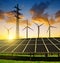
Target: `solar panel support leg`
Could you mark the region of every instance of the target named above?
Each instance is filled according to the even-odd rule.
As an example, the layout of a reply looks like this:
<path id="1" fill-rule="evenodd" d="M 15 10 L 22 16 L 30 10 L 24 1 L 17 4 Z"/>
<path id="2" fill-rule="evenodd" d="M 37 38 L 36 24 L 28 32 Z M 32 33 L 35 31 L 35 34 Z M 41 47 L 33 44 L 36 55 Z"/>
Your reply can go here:
<path id="1" fill-rule="evenodd" d="M 33 56 L 34 58 L 34 54 L 33 52 Z"/>
<path id="2" fill-rule="evenodd" d="M 45 53 L 45 57 L 48 57 L 48 53 Z"/>
<path id="3" fill-rule="evenodd" d="M 58 57 L 60 57 L 60 54 L 58 52 Z"/>
<path id="4" fill-rule="evenodd" d="M 31 52 L 30 54 L 30 61 L 31 59 Z"/>
<path id="5" fill-rule="evenodd" d="M 13 52 L 12 55 L 13 57 Z"/>

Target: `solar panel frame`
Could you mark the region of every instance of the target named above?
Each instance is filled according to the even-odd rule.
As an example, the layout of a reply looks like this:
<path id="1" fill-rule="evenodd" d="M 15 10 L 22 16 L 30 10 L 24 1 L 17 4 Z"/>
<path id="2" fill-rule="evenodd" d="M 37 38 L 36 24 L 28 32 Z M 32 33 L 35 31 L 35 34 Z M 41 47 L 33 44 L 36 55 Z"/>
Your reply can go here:
<path id="1" fill-rule="evenodd" d="M 30 54 L 40 55 L 40 54 L 44 54 L 44 55 L 47 53 L 49 55 L 49 54 L 57 54 L 57 55 L 60 54 L 60 50 L 59 49 L 60 49 L 60 42 L 59 41 L 60 39 L 59 38 L 49 38 L 49 39 L 48 38 L 29 38 L 29 39 L 20 39 L 20 40 L 16 40 L 15 42 L 8 45 L 6 47 L 4 47 L 6 44 L 4 43 L 4 40 L 2 45 L 3 45 L 3 47 L 1 46 L 0 47 L 2 47 L 0 48 L 0 54 L 20 54 L 20 55 L 23 54 L 23 55 L 26 54 L 27 55 L 27 54 L 30 55 Z M 52 40 L 56 41 L 57 43 L 54 42 Z M 50 41 L 52 41 L 52 43 Z M 39 42 L 41 42 L 40 44 Z M 14 44 L 13 46 L 12 44 Z M 51 40 L 49 41 L 49 40 Z M 57 48 L 57 47 L 59 47 Z M 4 51 L 4 50 L 6 50 Z M 0 44 L 1 44 L 1 43 Z M 53 44 L 54 43 L 54 44 Z M 5 45 L 4 45 L 5 44 Z M 12 46 L 11 45 L 12 45 Z M 18 45 L 19 45 L 19 46 Z M 17 46 L 18 46 L 18 47 Z M 58 49 L 59 48 L 59 49 Z M 15 50 L 14 50 L 15 49 Z M 13 50 L 14 50 L 14 51 Z M 12 52 L 13 51 L 13 52 Z M 48 52 L 49 51 L 49 52 Z"/>

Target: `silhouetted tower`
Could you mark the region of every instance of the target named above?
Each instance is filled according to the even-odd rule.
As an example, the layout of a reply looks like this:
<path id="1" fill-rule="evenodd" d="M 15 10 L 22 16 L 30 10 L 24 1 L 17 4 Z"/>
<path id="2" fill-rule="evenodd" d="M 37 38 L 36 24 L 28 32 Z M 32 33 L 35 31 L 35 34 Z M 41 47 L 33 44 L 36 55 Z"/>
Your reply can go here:
<path id="1" fill-rule="evenodd" d="M 22 10 L 20 9 L 18 3 L 15 7 L 15 10 L 14 11 L 16 15 L 15 14 L 16 20 L 16 38 L 19 39 L 19 21 L 20 17 L 18 16 L 23 15 L 18 11 Z"/>
<path id="2" fill-rule="evenodd" d="M 26 29 L 26 38 L 28 38 L 28 29 L 29 29 L 33 30 L 28 26 L 28 19 L 27 22 L 27 26 L 22 30 Z"/>
<path id="3" fill-rule="evenodd" d="M 8 39 L 9 37 L 10 31 L 13 27 L 8 28 L 4 26 L 5 30 L 6 29 L 8 33 Z"/>
<path id="4" fill-rule="evenodd" d="M 55 27 L 50 25 L 49 20 L 48 22 L 49 26 L 47 31 L 49 31 L 49 39 L 51 36 L 51 28 L 57 28 Z"/>
<path id="5" fill-rule="evenodd" d="M 40 27 L 44 24 L 39 25 L 36 23 L 35 24 L 37 25 L 38 31 L 38 37 L 39 39 Z"/>

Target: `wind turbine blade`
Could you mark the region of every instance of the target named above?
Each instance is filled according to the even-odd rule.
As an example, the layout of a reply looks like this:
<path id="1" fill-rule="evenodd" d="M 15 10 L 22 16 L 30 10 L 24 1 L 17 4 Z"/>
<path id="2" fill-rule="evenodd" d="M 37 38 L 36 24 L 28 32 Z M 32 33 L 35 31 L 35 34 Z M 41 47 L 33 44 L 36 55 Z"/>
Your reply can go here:
<path id="1" fill-rule="evenodd" d="M 10 27 L 9 30 L 13 28 L 14 27 Z"/>
<path id="2" fill-rule="evenodd" d="M 8 29 L 5 25 L 4 28 L 8 30 Z"/>
<path id="3" fill-rule="evenodd" d="M 33 32 L 33 29 L 29 27 L 27 28 L 31 29 Z"/>
<path id="4" fill-rule="evenodd" d="M 9 30 L 13 28 L 13 27 L 8 28 L 5 26 L 3 27 L 8 30 Z"/>
<path id="5" fill-rule="evenodd" d="M 55 28 L 57 27 L 51 26 L 49 27 Z"/>
<path id="6" fill-rule="evenodd" d="M 24 31 L 27 27 L 24 27 L 26 28 L 23 28 Z"/>
<path id="7" fill-rule="evenodd" d="M 37 22 L 36 24 L 35 22 L 34 24 L 38 26 Z"/>
<path id="8" fill-rule="evenodd" d="M 42 24 L 40 25 L 38 26 L 40 26 L 44 25 Z"/>

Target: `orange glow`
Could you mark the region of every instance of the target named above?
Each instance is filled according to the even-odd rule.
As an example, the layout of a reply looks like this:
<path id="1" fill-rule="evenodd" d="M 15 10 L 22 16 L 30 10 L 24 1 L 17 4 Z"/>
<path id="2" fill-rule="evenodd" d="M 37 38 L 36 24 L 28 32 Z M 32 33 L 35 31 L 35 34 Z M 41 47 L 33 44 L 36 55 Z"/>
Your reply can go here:
<path id="1" fill-rule="evenodd" d="M 32 19 L 32 21 L 29 21 L 29 23 L 28 23 L 30 27 L 34 30 L 32 31 L 29 30 L 29 38 L 37 38 L 37 26 L 35 28 L 34 21 L 35 23 L 40 24 L 43 23 L 44 25 L 42 26 L 42 28 L 41 28 L 41 35 L 40 35 L 40 39 L 41 37 L 48 37 L 49 36 L 48 33 L 46 32 L 48 28 L 48 21 L 47 18 L 44 18 L 44 17 L 36 17 Z M 60 22 L 60 17 L 56 19 L 56 21 L 54 21 L 52 18 L 49 21 L 52 26 L 54 24 L 54 25 L 56 27 L 56 26 L 59 26 L 56 29 L 51 29 L 51 37 L 60 37 L 60 30 L 59 30 L 60 24 L 57 25 L 57 23 L 59 23 Z M 10 32 L 11 32 L 11 34 L 9 35 L 9 38 L 7 34 L 7 31 L 5 31 L 4 29 L 2 30 L 3 32 L 0 32 L 2 34 L 2 36 L 0 35 L 0 39 L 8 39 L 9 40 L 15 39 L 15 34 L 12 33 L 16 33 L 15 29 L 17 28 L 15 27 L 15 29 L 13 28 Z M 6 19 L 6 22 L 10 24 L 10 23 L 13 23 L 16 24 L 16 19 L 13 14 L 10 13 L 6 13 L 4 14 L 5 16 L 9 17 Z M 26 20 L 20 20 L 20 29 L 23 29 L 26 26 L 26 22 L 27 22 Z M 26 38 L 26 31 L 23 32 L 23 30 L 21 30 L 19 32 L 22 32 L 20 33 L 21 36 L 20 36 L 20 38 Z M 34 12 L 31 11 L 33 15 Z M 45 25 L 47 26 L 45 27 Z M 44 26 L 45 28 L 43 28 Z M 56 29 L 58 29 L 57 31 Z M 23 17 L 23 16 L 20 16 Z M 24 27 L 21 26 L 24 26 Z M 2 19 L 3 20 L 3 18 Z M 32 27 L 32 26 L 34 26 Z M 42 30 L 44 30 L 42 31 Z M 0 19 L 1 20 L 1 19 Z M 3 24 L 3 23 L 2 23 Z M 7 24 L 6 24 L 7 25 Z M 3 26 L 2 26 L 3 27 Z M 2 29 L 2 28 L 1 28 Z M 3 30 L 4 30 L 4 31 Z M 35 30 L 35 31 L 34 31 Z M 14 31 L 14 32 L 13 32 Z"/>

